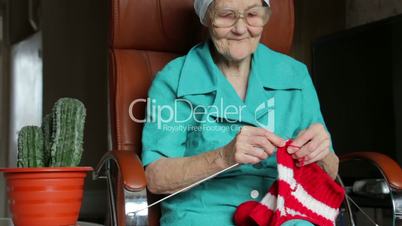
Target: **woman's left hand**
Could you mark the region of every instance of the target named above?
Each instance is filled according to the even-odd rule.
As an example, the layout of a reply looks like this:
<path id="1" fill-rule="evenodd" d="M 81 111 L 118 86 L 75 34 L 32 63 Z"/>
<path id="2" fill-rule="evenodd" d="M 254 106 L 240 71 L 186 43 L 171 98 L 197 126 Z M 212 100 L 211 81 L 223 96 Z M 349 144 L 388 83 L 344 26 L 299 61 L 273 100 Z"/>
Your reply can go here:
<path id="1" fill-rule="evenodd" d="M 318 124 L 313 124 L 307 129 L 300 132 L 292 144 L 287 150 L 289 154 L 292 154 L 292 158 L 299 159 L 299 163 L 306 165 L 315 162 L 321 166 L 327 173 L 332 179 L 335 179 L 338 172 L 339 164 L 339 160 L 335 153 L 329 150 L 330 144 L 330 137 L 328 133 L 322 124 L 316 123 Z M 299 147 L 301 148 L 294 148 Z"/>
<path id="2" fill-rule="evenodd" d="M 330 148 L 330 137 L 328 133 L 322 124 L 318 123 L 312 125 L 305 130 L 302 130 L 294 140 L 291 145 L 296 147 L 290 147 L 288 149 L 288 153 L 295 159 L 303 160 L 304 165 L 305 165 L 322 160 L 330 153 L 329 146 Z M 301 148 L 295 148 L 297 147 Z"/>

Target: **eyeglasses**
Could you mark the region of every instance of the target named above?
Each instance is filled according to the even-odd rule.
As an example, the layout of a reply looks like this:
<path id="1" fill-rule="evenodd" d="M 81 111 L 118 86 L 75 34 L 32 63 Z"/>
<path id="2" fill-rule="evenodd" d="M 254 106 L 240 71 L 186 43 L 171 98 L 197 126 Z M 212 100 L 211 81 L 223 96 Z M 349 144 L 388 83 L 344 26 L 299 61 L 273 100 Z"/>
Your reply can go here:
<path id="1" fill-rule="evenodd" d="M 216 27 L 222 28 L 226 28 L 231 27 L 237 23 L 240 18 L 243 18 L 248 25 L 255 27 L 260 27 L 264 26 L 267 22 L 269 17 L 269 8 L 264 6 L 256 6 L 245 10 L 242 14 L 238 11 L 230 9 L 216 9 L 211 16 L 212 24 Z"/>

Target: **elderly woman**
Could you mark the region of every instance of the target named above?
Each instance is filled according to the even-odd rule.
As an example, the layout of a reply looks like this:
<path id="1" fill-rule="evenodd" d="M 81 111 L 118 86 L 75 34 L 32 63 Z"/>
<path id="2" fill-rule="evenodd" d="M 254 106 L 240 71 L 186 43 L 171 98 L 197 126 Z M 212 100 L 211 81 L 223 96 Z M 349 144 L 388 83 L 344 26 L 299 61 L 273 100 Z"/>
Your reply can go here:
<path id="1" fill-rule="evenodd" d="M 214 225 L 225 226 L 234 224 L 232 218 L 237 206 L 247 200 L 260 200 L 277 177 L 276 158 L 274 154 L 277 147 L 284 146 L 287 139 L 292 138 L 293 144 L 301 149 L 290 148 L 286 150 L 296 159 L 304 159 L 304 164 L 318 162 L 333 179 L 338 172 L 338 160 L 331 147 L 330 137 L 325 128 L 316 93 L 305 65 L 289 57 L 276 52 L 259 43 L 264 26 L 270 18 L 269 0 L 195 0 L 194 7 L 202 23 L 209 28 L 210 39 L 192 48 L 187 55 L 175 59 L 156 75 L 149 92 L 149 105 L 147 109 L 147 119 L 143 131 L 143 161 L 150 192 L 158 194 L 170 194 L 237 163 L 239 166 L 174 197 L 163 202 L 161 206 L 162 210 L 161 225 Z M 282 225 L 312 225 L 311 223 L 301 220 L 291 220 Z"/>

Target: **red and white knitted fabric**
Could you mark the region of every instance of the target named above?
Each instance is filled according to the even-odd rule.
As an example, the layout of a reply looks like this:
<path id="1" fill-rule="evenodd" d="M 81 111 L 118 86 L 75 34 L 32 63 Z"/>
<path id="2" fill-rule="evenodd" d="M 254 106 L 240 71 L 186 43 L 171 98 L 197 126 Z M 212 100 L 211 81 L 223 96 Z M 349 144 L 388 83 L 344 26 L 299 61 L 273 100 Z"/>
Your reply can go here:
<path id="1" fill-rule="evenodd" d="M 335 225 L 335 220 L 339 212 L 339 208 L 344 198 L 344 192 L 343 188 L 330 178 L 327 173 L 323 170 L 315 163 L 300 167 L 295 167 L 295 160 L 286 151 L 291 142 L 289 140 L 284 147 L 278 148 L 277 155 L 278 179 L 269 189 L 268 192 L 260 202 L 252 201 L 248 201 L 240 205 L 237 209 L 234 216 L 234 220 L 237 226 L 249 226 L 253 225 L 266 226 L 275 226 L 280 225 L 286 221 L 293 219 L 303 219 L 319 226 L 331 226 Z"/>

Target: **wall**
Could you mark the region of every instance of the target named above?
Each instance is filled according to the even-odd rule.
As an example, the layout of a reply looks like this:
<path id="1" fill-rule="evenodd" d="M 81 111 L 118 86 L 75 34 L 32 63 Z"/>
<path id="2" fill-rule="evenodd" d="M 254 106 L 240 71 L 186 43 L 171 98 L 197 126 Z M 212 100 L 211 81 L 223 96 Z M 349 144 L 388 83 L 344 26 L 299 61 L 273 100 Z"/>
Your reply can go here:
<path id="1" fill-rule="evenodd" d="M 41 26 L 43 37 L 43 111 L 48 112 L 53 104 L 58 98 L 67 96 L 79 98 L 87 105 L 87 119 L 83 160 L 81 164 L 95 167 L 102 154 L 107 150 L 107 39 L 108 19 L 107 0 L 41 0 L 42 22 Z M 9 148 L 7 143 L 8 137 L 9 118 L 8 114 L 10 94 L 9 55 L 9 49 L 11 45 L 24 39 L 34 32 L 28 21 L 28 0 L 0 0 L 1 6 L 1 13 L 4 17 L 4 33 L 5 39 L 1 44 L 1 58 L 3 59 L 0 76 L 0 136 L 0 168 L 9 165 L 6 161 Z M 86 192 L 81 216 L 87 219 L 100 219 L 105 217 L 106 208 L 105 181 L 92 182 L 91 175 L 87 175 Z M 6 203 L 4 181 L 0 176 L 0 217 L 6 216 Z"/>
<path id="2" fill-rule="evenodd" d="M 5 118 L 6 117 L 5 110 L 3 106 L 6 98 L 5 99 L 6 94 L 5 89 L 6 88 L 4 75 L 5 73 L 4 67 L 0 67 L 0 168 L 6 166 L 7 162 L 7 152 L 1 150 L 5 150 L 6 146 L 7 137 L 6 136 L 7 132 L 4 128 L 8 128 Z M 1 31 L 0 44 L 0 65 L 4 65 L 3 61 L 4 59 L 4 37 L 3 35 L 5 11 L 4 7 L 3 2 L 0 2 Z M 0 217 L 5 216 L 6 209 L 4 200 L 6 200 L 5 191 L 4 186 L 5 188 L 5 184 L 4 178 L 0 175 Z"/>
<path id="3" fill-rule="evenodd" d="M 331 0 L 295 0 L 295 17 L 296 21 L 294 41 L 291 55 L 297 59 L 305 63 L 309 66 L 311 65 L 311 43 L 318 38 L 330 34 L 340 31 L 347 28 L 360 25 L 397 15 L 402 13 L 402 0 L 339 0 L 335 1 Z"/>
<path id="4" fill-rule="evenodd" d="M 27 19 L 28 15 L 27 10 L 28 9 L 26 0 L 0 0 L 1 9 L 1 13 L 3 20 L 1 47 L 1 60 L 0 85 L 1 83 L 0 92 L 0 135 L 1 136 L 0 143 L 0 167 L 5 167 L 9 165 L 7 161 L 8 157 L 9 146 L 8 142 L 9 138 L 9 127 L 10 91 L 11 93 L 10 86 L 10 49 L 11 45 L 27 37 L 33 33 L 33 30 L 30 26 Z M 7 216 L 7 210 L 5 192 L 5 186 L 4 179 L 1 175 L 0 180 L 0 217 Z"/>
<path id="5" fill-rule="evenodd" d="M 346 0 L 346 28 L 348 28 L 387 18 L 393 16 L 397 15 L 402 13 L 402 0 Z"/>
<path id="6" fill-rule="evenodd" d="M 402 57 L 398 57 L 402 51 L 402 45 L 400 44 L 402 39 L 402 28 L 397 28 L 395 27 L 393 32 L 394 34 L 394 38 L 392 41 L 395 47 L 397 47 L 393 49 L 394 59 L 392 71 L 393 71 L 393 83 L 394 103 L 395 125 L 395 130 L 396 138 L 395 136 L 396 144 L 397 156 L 399 164 L 402 165 L 402 138 L 401 140 L 402 134 L 402 96 Z"/>
<path id="7" fill-rule="evenodd" d="M 107 149 L 107 39 L 108 19 L 107 0 L 42 0 L 42 19 L 43 41 L 44 101 L 44 113 L 49 112 L 54 102 L 61 97 L 74 97 L 79 99 L 87 106 L 87 118 L 85 132 L 84 153 L 81 165 L 95 166 Z M 85 199 L 82 210 L 82 217 L 91 218 L 104 217 L 106 209 L 105 181 L 92 181 L 91 175 L 87 175 Z"/>
<path id="8" fill-rule="evenodd" d="M 333 33 L 344 29 L 345 25 L 345 0 L 339 0 L 335 1 L 331 0 L 295 0 L 295 32 L 292 52 L 291 55 L 304 63 L 310 68 L 311 64 L 311 43 L 319 37 Z"/>
<path id="9" fill-rule="evenodd" d="M 5 14 L 6 11 L 4 2 L 0 1 L 0 10 L 1 24 L 0 51 L 0 167 L 5 167 L 7 163 L 8 156 L 6 151 L 1 150 L 7 150 L 7 143 L 8 139 L 7 135 L 8 121 L 7 119 L 8 115 L 6 110 L 8 105 L 8 91 L 7 87 L 8 79 L 4 76 L 6 72 L 4 67 L 5 63 L 4 60 L 6 59 L 5 54 L 6 53 L 5 49 L 4 40 L 4 36 Z M 5 216 L 6 214 L 6 204 L 5 199 L 6 201 L 5 188 L 5 183 L 4 178 L 0 175 L 0 217 Z"/>

